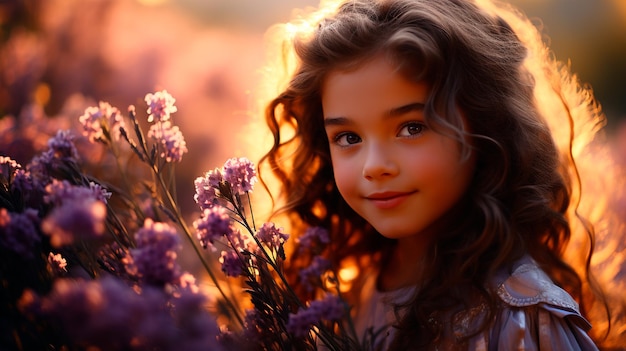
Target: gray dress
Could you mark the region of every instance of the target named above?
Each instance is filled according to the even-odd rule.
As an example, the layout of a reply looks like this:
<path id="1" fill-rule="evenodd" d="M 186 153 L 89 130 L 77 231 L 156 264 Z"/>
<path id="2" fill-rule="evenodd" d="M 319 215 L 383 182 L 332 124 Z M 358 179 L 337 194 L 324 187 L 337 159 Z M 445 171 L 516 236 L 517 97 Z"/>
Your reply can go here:
<path id="1" fill-rule="evenodd" d="M 495 277 L 493 283 L 502 302 L 500 310 L 491 328 L 480 334 L 467 338 L 480 322 L 485 314 L 485 306 L 479 303 L 472 309 L 455 315 L 451 326 L 444 328 L 444 335 L 436 345 L 431 345 L 434 350 L 598 350 L 586 332 L 591 326 L 580 314 L 578 304 L 567 292 L 555 285 L 530 257 L 526 257 L 516 263 L 511 274 L 503 271 Z M 389 292 L 381 292 L 376 289 L 376 274 L 372 274 L 362 290 L 360 307 L 356 310 L 355 325 L 359 337 L 365 337 L 372 332 L 378 332 L 373 350 L 385 350 L 394 336 L 395 313 L 392 306 L 409 300 L 415 291 L 414 287 L 404 288 Z"/>

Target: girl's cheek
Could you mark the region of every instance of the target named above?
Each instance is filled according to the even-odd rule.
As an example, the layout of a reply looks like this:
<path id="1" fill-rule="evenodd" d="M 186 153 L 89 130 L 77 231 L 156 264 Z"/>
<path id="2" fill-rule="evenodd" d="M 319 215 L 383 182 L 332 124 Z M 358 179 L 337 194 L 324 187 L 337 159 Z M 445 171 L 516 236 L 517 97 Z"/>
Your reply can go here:
<path id="1" fill-rule="evenodd" d="M 354 185 L 357 180 L 356 165 L 355 165 L 347 159 L 333 159 L 333 165 L 335 182 L 341 194 L 345 197 L 344 193 Z"/>

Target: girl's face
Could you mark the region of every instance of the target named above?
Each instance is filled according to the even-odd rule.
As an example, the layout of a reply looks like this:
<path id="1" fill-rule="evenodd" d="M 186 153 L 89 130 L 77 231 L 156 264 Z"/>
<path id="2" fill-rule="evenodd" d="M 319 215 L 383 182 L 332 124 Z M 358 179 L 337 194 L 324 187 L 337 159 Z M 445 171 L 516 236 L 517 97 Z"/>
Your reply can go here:
<path id="1" fill-rule="evenodd" d="M 458 202 L 465 192 L 471 179 L 475 165 L 474 157 L 462 161 L 459 142 L 428 129 L 424 122 L 423 107 L 429 93 L 429 87 L 425 84 L 418 84 L 403 77 L 385 56 L 379 55 L 355 70 L 348 71 L 334 70 L 326 77 L 322 86 L 322 100 L 325 128 L 328 137 L 335 179 L 338 189 L 348 204 L 384 236 L 395 239 L 414 238 L 422 241 L 433 237 L 447 220 L 444 215 Z"/>

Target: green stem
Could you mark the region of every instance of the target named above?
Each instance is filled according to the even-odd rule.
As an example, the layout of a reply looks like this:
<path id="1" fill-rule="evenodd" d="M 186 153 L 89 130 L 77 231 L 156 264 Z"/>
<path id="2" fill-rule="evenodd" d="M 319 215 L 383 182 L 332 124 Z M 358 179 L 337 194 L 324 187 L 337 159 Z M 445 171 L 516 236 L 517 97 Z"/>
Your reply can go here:
<path id="1" fill-rule="evenodd" d="M 130 112 L 130 117 L 133 123 L 134 129 L 140 145 L 145 156 L 145 161 L 150 167 L 152 171 L 153 179 L 156 178 L 161 186 L 169 204 L 186 236 L 203 266 L 214 284 L 230 309 L 231 309 L 241 326 L 244 324 L 242 319 L 238 311 L 221 287 L 217 278 L 204 258 L 201 251 L 196 245 L 190 230 L 187 226 L 185 221 L 168 187 L 159 171 L 160 167 L 157 166 L 158 156 L 154 161 L 152 158 L 151 152 L 149 151 L 141 128 L 137 120 L 134 112 Z"/>

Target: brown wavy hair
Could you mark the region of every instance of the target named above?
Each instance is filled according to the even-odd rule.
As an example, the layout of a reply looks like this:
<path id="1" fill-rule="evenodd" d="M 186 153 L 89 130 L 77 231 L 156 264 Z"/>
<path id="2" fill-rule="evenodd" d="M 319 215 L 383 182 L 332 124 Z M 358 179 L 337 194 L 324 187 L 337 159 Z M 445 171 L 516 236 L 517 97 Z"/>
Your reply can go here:
<path id="1" fill-rule="evenodd" d="M 274 137 L 273 147 L 261 160 L 279 181 L 285 201 L 279 212 L 290 214 L 296 229 L 308 226 L 323 226 L 331 232 L 331 258 L 338 264 L 350 257 L 360 265 L 383 264 L 396 243 L 380 235 L 348 206 L 339 193 L 333 177 L 328 141 L 324 130 L 320 88 L 328 72 L 357 67 L 381 51 L 388 54 L 408 78 L 416 82 L 427 82 L 432 88 L 425 104 L 424 117 L 428 126 L 458 140 L 466 155 L 474 152 L 477 160 L 476 172 L 464 198 L 455 209 L 458 218 L 437 239 L 426 262 L 424 281 L 411 304 L 402 307 L 406 312 L 398 324 L 398 332 L 393 344 L 394 349 L 419 347 L 430 344 L 440 333 L 440 323 L 425 323 L 448 315 L 460 306 L 470 308 L 478 296 L 487 302 L 489 313 L 477 333 L 486 329 L 497 311 L 498 297 L 488 283 L 498 269 L 507 268 L 526 254 L 532 256 L 554 281 L 580 302 L 583 313 L 594 299 L 602 300 L 602 294 L 590 278 L 589 266 L 594 234 L 591 226 L 584 222 L 587 243 L 582 271 L 576 269 L 564 258 L 564 251 L 572 236 L 571 222 L 576 204 L 572 197 L 578 180 L 570 146 L 560 149 L 555 143 L 551 129 L 539 109 L 535 96 L 535 78 L 526 65 L 529 51 L 509 22 L 494 13 L 495 7 L 481 7 L 468 0 L 349 0 L 340 5 L 335 12 L 318 21 L 313 29 L 293 39 L 297 65 L 285 89 L 267 105 L 266 120 Z M 285 127 L 291 127 L 295 133 L 285 136 Z M 509 13 L 525 21 L 524 17 L 508 9 Z M 299 263 L 306 264 L 308 259 L 299 255 Z M 463 128 L 462 113 L 468 125 Z"/>

